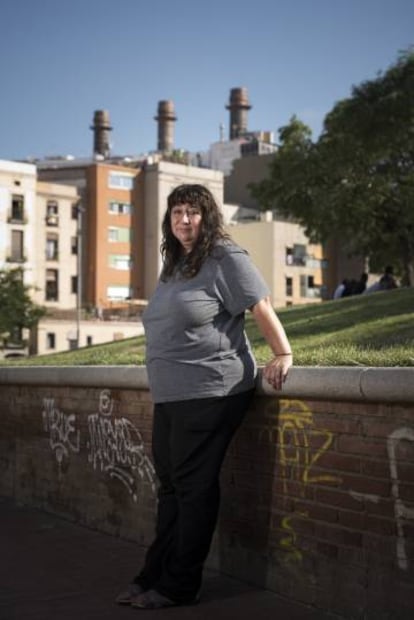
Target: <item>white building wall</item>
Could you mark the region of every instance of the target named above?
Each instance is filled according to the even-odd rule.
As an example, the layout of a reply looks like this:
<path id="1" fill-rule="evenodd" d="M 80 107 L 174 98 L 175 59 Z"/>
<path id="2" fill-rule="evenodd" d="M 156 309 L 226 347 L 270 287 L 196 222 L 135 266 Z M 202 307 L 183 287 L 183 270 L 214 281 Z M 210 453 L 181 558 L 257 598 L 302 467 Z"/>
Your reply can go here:
<path id="1" fill-rule="evenodd" d="M 77 255 L 72 253 L 71 243 L 73 237 L 77 237 L 77 220 L 72 218 L 72 206 L 78 201 L 78 195 L 76 187 L 56 183 L 38 182 L 37 187 L 37 233 L 35 282 L 37 289 L 34 293 L 35 302 L 47 307 L 62 309 L 72 309 L 76 307 L 77 299 L 76 293 L 72 293 L 71 286 L 71 278 L 77 276 Z M 46 296 L 46 275 L 48 268 L 58 271 L 59 293 L 57 301 L 47 301 Z M 46 248 L 48 233 L 58 235 L 58 260 L 49 260 L 46 255 Z M 46 217 L 47 211 L 47 203 L 51 200 L 56 201 L 58 208 L 58 226 L 48 226 Z"/>
<path id="2" fill-rule="evenodd" d="M 35 257 L 36 251 L 35 247 L 36 241 L 35 227 L 36 223 L 35 209 L 36 199 L 36 169 L 34 165 L 4 160 L 0 160 L 0 269 L 10 269 L 20 267 L 24 269 L 24 281 L 26 285 L 34 286 Z M 11 253 L 11 238 L 13 230 L 23 231 L 23 248 L 24 262 L 13 262 L 9 260 Z M 24 201 L 24 220 L 20 222 L 9 222 L 12 211 L 12 195 L 22 196 Z"/>
<path id="3" fill-rule="evenodd" d="M 81 320 L 79 323 L 79 346 L 82 347 L 106 343 L 127 338 L 143 335 L 144 331 L 143 326 L 141 322 L 130 321 L 126 322 L 117 321 Z M 38 354 L 40 355 L 61 352 L 71 350 L 70 341 L 76 340 L 78 325 L 76 320 L 71 320 L 53 319 L 45 318 L 39 322 L 37 338 L 38 338 Z M 54 347 L 50 346 L 51 340 L 54 340 Z"/>
<path id="4" fill-rule="evenodd" d="M 212 193 L 220 206 L 223 202 L 223 174 L 219 171 L 161 161 L 155 164 L 148 166 L 145 172 L 145 186 L 144 193 L 145 215 L 145 297 L 149 298 L 154 290 L 161 268 L 162 263 L 160 249 L 162 238 L 162 222 L 167 206 L 167 199 L 172 190 L 180 184 L 200 184 L 206 186 Z"/>
<path id="5" fill-rule="evenodd" d="M 238 139 L 234 140 L 212 143 L 209 152 L 209 164 L 212 169 L 222 171 L 225 176 L 231 173 L 233 165 L 233 161 L 241 157 L 241 144 L 246 141 L 243 139 Z"/>
<path id="6" fill-rule="evenodd" d="M 233 240 L 248 251 L 253 261 L 259 269 L 269 287 L 273 305 L 276 309 L 288 305 L 321 302 L 320 287 L 323 282 L 322 246 L 310 244 L 302 228 L 298 225 L 293 223 L 280 221 L 261 221 L 228 226 L 227 229 Z M 286 253 L 288 248 L 292 248 L 296 245 L 306 246 L 306 257 L 303 264 L 287 264 Z M 307 282 L 309 277 L 316 283 L 314 288 L 305 287 L 305 292 L 301 286 L 301 275 Z M 286 278 L 292 278 L 292 294 L 287 294 L 286 283 Z"/>

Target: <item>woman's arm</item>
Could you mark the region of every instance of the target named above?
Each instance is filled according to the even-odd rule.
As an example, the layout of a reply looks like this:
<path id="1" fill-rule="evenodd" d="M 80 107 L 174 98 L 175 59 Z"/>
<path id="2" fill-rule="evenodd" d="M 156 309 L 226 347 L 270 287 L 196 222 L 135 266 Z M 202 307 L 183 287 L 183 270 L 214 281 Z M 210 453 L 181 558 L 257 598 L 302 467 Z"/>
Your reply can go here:
<path id="1" fill-rule="evenodd" d="M 281 389 L 283 383 L 286 379 L 289 369 L 292 365 L 293 360 L 291 347 L 287 337 L 285 331 L 272 306 L 269 297 L 266 297 L 250 308 L 251 311 L 260 331 L 274 354 L 274 358 L 266 364 L 263 374 L 268 383 L 277 390 Z"/>

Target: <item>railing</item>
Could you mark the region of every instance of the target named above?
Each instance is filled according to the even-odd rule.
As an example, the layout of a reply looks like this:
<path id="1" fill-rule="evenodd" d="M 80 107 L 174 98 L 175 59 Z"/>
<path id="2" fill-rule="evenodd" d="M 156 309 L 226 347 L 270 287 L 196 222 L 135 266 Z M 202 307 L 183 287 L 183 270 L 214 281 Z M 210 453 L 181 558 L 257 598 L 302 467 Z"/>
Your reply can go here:
<path id="1" fill-rule="evenodd" d="M 287 255 L 285 261 L 286 265 L 291 266 L 302 266 L 315 269 L 326 269 L 329 262 L 325 259 L 318 259 L 308 256 L 299 256 Z"/>

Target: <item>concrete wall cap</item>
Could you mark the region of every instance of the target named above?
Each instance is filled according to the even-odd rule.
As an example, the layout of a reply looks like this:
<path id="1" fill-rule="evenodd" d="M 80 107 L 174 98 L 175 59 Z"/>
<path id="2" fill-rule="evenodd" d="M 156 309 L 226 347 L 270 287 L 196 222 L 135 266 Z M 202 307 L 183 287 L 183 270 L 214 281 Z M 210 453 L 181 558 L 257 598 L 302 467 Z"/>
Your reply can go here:
<path id="1" fill-rule="evenodd" d="M 10 367 L 0 368 L 0 384 L 38 385 L 49 386 L 68 386 L 137 389 L 148 389 L 148 380 L 145 366 L 132 366 L 42 366 Z"/>
<path id="2" fill-rule="evenodd" d="M 257 392 L 261 395 L 283 398 L 295 398 L 313 400 L 358 401 L 369 402 L 396 402 L 407 403 L 414 402 L 414 368 L 402 367 L 293 367 L 281 391 L 275 391 L 264 379 L 260 367 L 257 379 Z M 148 389 L 148 378 L 145 366 L 134 366 L 48 366 L 0 367 L 0 385 L 14 385 L 72 386 L 133 389 Z"/>
<path id="3" fill-rule="evenodd" d="M 359 401 L 370 402 L 414 402 L 414 368 L 401 367 L 295 367 L 290 371 L 287 379 L 281 391 L 274 390 L 264 379 L 260 370 L 258 377 L 258 393 L 271 396 L 279 395 L 283 398 L 300 398 L 312 400 Z"/>

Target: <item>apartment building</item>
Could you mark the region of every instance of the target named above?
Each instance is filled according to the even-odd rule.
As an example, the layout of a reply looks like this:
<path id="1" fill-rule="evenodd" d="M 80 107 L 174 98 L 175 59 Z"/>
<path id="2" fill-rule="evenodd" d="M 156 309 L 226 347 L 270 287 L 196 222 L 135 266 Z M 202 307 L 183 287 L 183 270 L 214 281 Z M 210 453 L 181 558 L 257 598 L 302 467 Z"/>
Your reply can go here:
<path id="1" fill-rule="evenodd" d="M 78 283 L 79 278 L 78 269 L 78 194 L 75 187 L 38 181 L 36 188 L 36 211 L 37 229 L 36 242 L 34 246 L 34 261 L 36 268 L 33 279 L 37 285 L 32 295 L 35 302 L 50 309 L 68 309 L 75 308 L 77 303 Z"/>
<path id="2" fill-rule="evenodd" d="M 36 167 L 30 164 L 0 160 L 0 269 L 22 268 L 24 283 L 30 287 L 33 300 L 40 305 L 48 307 L 71 308 L 76 307 L 77 279 L 77 213 L 76 208 L 78 197 L 76 188 L 63 185 L 38 182 Z"/>
<path id="3" fill-rule="evenodd" d="M 0 165 L 0 269 L 22 268 L 24 281 L 26 285 L 33 287 L 37 284 L 36 275 L 37 270 L 35 246 L 37 235 L 36 200 L 36 167 L 30 164 L 1 160 Z"/>
<path id="4" fill-rule="evenodd" d="M 223 201 L 223 176 L 221 172 L 169 162 L 159 157 L 153 157 L 128 165 L 109 160 L 100 162 L 93 159 L 86 161 L 43 161 L 38 163 L 38 173 L 40 178 L 55 184 L 74 183 L 80 195 L 81 218 L 82 288 L 82 304 L 91 307 L 112 308 L 121 306 L 132 299 L 147 299 L 154 290 L 161 267 L 160 245 L 161 241 L 161 223 L 166 207 L 168 195 L 174 187 L 182 183 L 201 183 L 210 188 L 221 205 Z"/>
<path id="5" fill-rule="evenodd" d="M 142 195 L 141 169 L 112 165 L 108 163 L 94 163 L 86 170 L 86 200 L 83 206 L 84 233 L 86 241 L 84 245 L 85 267 L 85 282 L 84 297 L 85 303 L 98 307 L 114 305 L 129 299 L 136 299 L 144 297 L 143 273 L 144 241 L 143 237 L 145 212 Z"/>
<path id="6" fill-rule="evenodd" d="M 252 259 L 263 275 L 265 280 L 269 287 L 273 306 L 277 308 L 296 304 L 315 303 L 325 299 L 327 294 L 325 282 L 327 262 L 324 258 L 321 246 L 310 244 L 302 228 L 295 223 L 272 220 L 270 212 L 267 218 L 263 217 L 262 221 L 247 222 L 230 225 L 227 229 L 233 240 L 248 251 Z"/>

